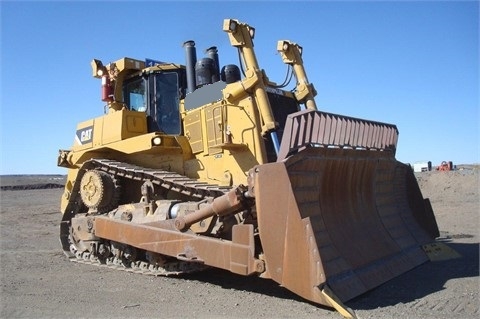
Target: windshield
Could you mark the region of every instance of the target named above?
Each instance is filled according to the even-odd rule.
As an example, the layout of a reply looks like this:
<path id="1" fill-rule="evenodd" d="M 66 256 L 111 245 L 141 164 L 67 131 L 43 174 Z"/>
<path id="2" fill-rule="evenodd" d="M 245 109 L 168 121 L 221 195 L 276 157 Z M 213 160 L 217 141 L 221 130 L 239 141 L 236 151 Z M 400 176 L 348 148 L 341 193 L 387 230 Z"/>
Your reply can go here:
<path id="1" fill-rule="evenodd" d="M 125 85 L 125 92 L 124 96 L 125 102 L 130 110 L 139 111 L 146 111 L 147 109 L 146 89 L 145 81 L 142 77 L 130 82 Z"/>
<path id="2" fill-rule="evenodd" d="M 177 135 L 181 133 L 181 128 L 179 108 L 180 97 L 179 80 L 179 76 L 177 72 L 161 72 L 148 75 L 148 77 L 137 77 L 126 82 L 124 88 L 124 101 L 130 110 L 142 112 L 146 112 L 147 116 L 147 123 L 149 132 L 160 131 L 172 135 Z"/>

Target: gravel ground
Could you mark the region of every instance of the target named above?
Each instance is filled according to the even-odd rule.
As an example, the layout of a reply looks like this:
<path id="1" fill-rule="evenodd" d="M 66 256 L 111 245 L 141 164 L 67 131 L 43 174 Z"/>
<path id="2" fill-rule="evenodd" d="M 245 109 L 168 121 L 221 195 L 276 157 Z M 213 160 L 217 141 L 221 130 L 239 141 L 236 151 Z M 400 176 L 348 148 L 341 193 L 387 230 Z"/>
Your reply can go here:
<path id="1" fill-rule="evenodd" d="M 307 302 L 269 280 L 239 276 L 220 270 L 212 269 L 198 274 L 176 277 L 155 277 L 135 274 L 70 262 L 63 256 L 58 239 L 60 215 L 58 206 L 63 189 L 29 189 L 34 187 L 4 187 L 47 184 L 63 184 L 62 176 L 1 176 L 0 209 L 1 318 L 253 318 L 341 318 L 339 313 Z M 424 264 L 347 303 L 348 307 L 354 309 L 359 318 L 414 318 L 459 319 L 480 317 L 479 287 L 479 166 L 464 166 L 462 170 L 447 172 L 433 172 L 418 173 L 417 177 L 424 196 L 430 197 L 441 232 L 440 240 L 461 254 L 460 258 Z"/>

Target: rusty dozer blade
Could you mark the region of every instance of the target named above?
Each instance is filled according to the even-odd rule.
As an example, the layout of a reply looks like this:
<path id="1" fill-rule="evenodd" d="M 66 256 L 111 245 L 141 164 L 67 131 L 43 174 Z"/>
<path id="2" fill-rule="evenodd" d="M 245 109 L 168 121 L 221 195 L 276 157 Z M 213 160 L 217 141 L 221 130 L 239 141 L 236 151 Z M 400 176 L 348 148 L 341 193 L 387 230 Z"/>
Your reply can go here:
<path id="1" fill-rule="evenodd" d="M 329 288 L 341 303 L 347 301 L 427 261 L 422 245 L 433 241 L 438 235 L 438 228 L 428 200 L 424 200 L 412 171 L 410 167 L 397 161 L 390 150 L 377 151 L 351 148 L 309 147 L 300 143 L 304 149 L 282 161 L 257 166 L 253 174 L 260 237 L 266 263 L 266 275 L 290 290 L 310 301 L 337 308 L 323 291 Z"/>

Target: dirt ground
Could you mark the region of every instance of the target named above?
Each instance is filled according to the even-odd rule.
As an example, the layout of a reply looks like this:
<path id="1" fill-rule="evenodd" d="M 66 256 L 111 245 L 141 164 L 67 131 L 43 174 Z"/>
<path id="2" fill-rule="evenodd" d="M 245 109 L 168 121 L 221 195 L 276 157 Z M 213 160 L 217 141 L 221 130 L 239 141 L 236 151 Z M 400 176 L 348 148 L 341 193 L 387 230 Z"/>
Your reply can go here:
<path id="1" fill-rule="evenodd" d="M 54 186 L 63 182 L 62 176 L 1 176 L 0 211 L 1 318 L 231 318 L 341 318 L 339 313 L 307 302 L 269 280 L 234 275 L 224 271 L 214 269 L 192 275 L 177 277 L 157 277 L 135 274 L 70 262 L 63 255 L 58 238 L 60 216 L 58 204 L 63 190 Z M 479 304 L 479 216 L 480 208 L 479 185 L 479 166 L 459 166 L 459 170 L 448 172 L 431 171 L 416 174 L 424 196 L 431 199 L 441 234 L 440 240 L 461 254 L 460 258 L 424 264 L 347 303 L 348 307 L 354 309 L 358 318 L 418 318 L 455 319 L 480 317 Z M 24 185 L 35 185 L 40 189 L 32 189 Z M 50 185 L 47 190 L 38 185 Z"/>

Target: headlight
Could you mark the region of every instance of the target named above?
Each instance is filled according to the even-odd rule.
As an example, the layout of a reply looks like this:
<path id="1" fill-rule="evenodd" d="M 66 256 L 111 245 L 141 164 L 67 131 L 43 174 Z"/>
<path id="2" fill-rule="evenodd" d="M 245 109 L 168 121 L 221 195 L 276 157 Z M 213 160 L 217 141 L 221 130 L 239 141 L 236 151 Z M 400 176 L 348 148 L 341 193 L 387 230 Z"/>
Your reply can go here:
<path id="1" fill-rule="evenodd" d="M 237 24 L 238 23 L 234 20 L 230 20 L 229 29 L 230 32 L 236 32 Z"/>
<path id="2" fill-rule="evenodd" d="M 251 27 L 249 29 L 249 34 L 252 39 L 254 39 L 255 33 L 255 28 Z"/>
<path id="3" fill-rule="evenodd" d="M 152 140 L 152 145 L 157 146 L 159 146 L 161 144 L 162 140 L 161 138 L 157 136 L 158 137 L 154 137 Z"/>

